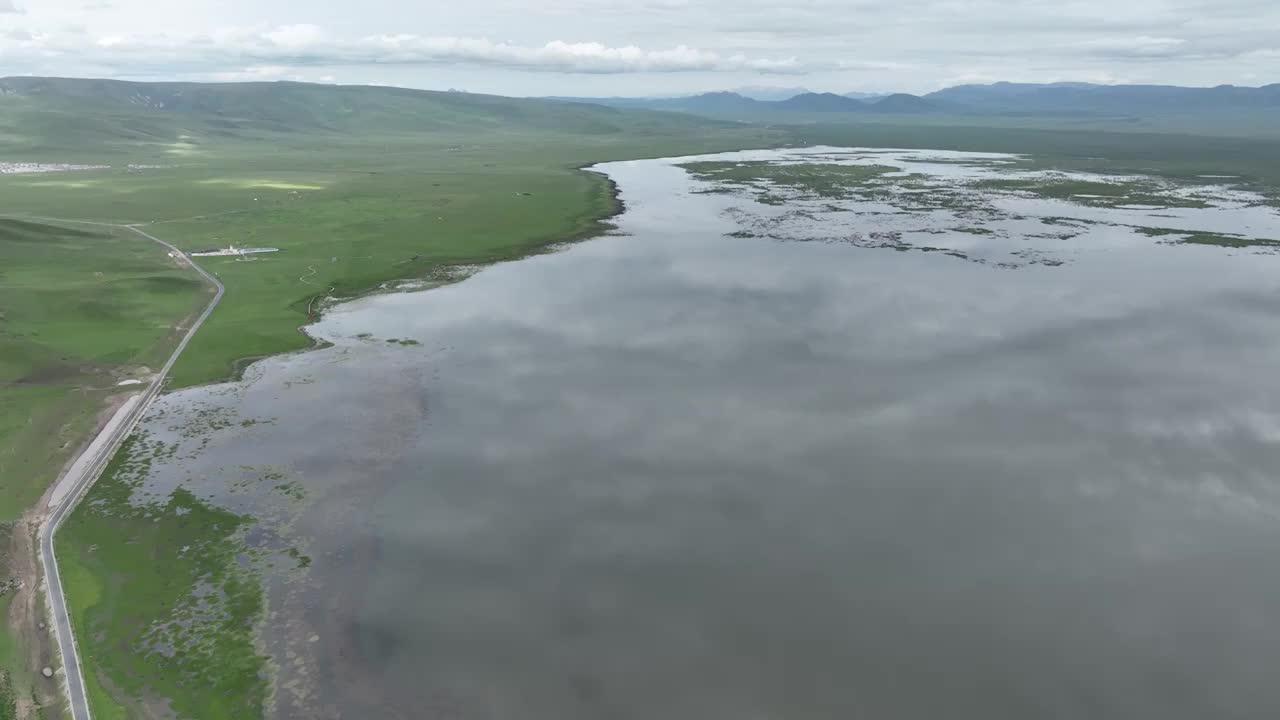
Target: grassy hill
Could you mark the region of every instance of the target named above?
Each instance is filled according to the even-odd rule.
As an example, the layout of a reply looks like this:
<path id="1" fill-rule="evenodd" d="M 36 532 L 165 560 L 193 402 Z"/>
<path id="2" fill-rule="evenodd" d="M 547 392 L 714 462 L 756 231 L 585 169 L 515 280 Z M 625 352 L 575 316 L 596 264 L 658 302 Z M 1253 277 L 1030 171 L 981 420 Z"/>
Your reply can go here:
<path id="1" fill-rule="evenodd" d="M 454 92 L 436 92 L 385 87 L 320 85 L 288 82 L 211 84 L 189 83 L 143 83 L 108 80 L 15 77 L 0 79 L 0 151 L 12 160 L 15 154 L 64 157 L 67 152 L 129 154 L 145 148 L 233 140 L 259 140 L 281 135 L 349 135 L 410 136 L 428 133 L 545 132 L 564 135 L 655 137 L 724 127 L 723 122 L 643 109 L 625 110 L 597 105 L 510 98 Z"/>

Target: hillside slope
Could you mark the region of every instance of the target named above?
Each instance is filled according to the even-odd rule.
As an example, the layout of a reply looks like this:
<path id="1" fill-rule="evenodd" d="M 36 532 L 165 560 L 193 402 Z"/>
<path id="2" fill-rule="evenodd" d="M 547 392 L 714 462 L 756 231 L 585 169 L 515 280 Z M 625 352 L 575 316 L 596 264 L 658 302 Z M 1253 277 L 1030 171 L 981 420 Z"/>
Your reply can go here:
<path id="1" fill-rule="evenodd" d="M 805 112 L 862 112 L 868 109 L 867 104 L 862 101 L 830 93 L 809 93 L 791 98 L 774 104 L 774 110 Z"/>
<path id="2" fill-rule="evenodd" d="M 872 112 L 906 114 L 934 112 L 940 110 L 939 106 L 935 103 L 917 96 L 903 93 L 898 93 L 874 100 L 869 108 Z"/>
<path id="3" fill-rule="evenodd" d="M 92 147 L 125 149 L 137 143 L 174 143 L 208 139 L 256 139 L 281 134 L 350 134 L 409 135 L 418 133 L 532 131 L 594 136 L 627 135 L 661 135 L 720 126 L 716 121 L 643 109 L 625 110 L 598 105 L 385 87 L 320 85 L 288 82 L 210 84 L 192 83 L 143 83 L 109 80 L 16 77 L 0 79 L 0 150 L 56 152 Z"/>

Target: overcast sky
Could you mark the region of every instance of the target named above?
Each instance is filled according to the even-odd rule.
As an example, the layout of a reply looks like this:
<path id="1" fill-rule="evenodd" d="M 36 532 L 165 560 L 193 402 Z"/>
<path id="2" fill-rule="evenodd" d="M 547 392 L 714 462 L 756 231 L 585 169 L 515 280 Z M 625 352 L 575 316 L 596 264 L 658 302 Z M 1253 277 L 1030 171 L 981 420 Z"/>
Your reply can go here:
<path id="1" fill-rule="evenodd" d="M 0 75 L 25 74 L 191 80 L 294 79 L 320 82 L 373 83 L 518 95 L 647 95 L 754 86 L 800 86 L 821 91 L 902 91 L 922 93 L 953 84 L 999 81 L 1264 85 L 1280 81 L 1280 0 L 451 0 L 0 0 Z"/>

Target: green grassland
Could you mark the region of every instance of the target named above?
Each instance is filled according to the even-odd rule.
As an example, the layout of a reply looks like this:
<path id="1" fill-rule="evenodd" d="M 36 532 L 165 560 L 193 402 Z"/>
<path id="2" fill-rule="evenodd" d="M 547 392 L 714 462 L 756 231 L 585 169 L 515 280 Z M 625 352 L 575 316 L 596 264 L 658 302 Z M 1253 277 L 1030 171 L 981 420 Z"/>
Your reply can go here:
<path id="1" fill-rule="evenodd" d="M 342 110 L 321 108 L 298 114 L 302 133 L 272 134 L 278 119 L 248 121 L 232 136 L 187 128 L 208 118 L 177 115 L 185 122 L 172 130 L 173 143 L 152 134 L 131 143 L 111 140 L 79 154 L 58 151 L 63 162 L 113 164 L 110 170 L 0 177 L 0 194 L 6 207 L 32 215 L 122 223 L 157 223 L 148 230 L 188 251 L 233 244 L 278 247 L 281 252 L 244 261 L 212 258 L 201 261 L 227 285 L 227 296 L 175 369 L 175 387 L 230 378 L 246 359 L 306 347 L 308 340 L 299 332 L 317 295 L 356 295 L 391 280 L 434 276 L 442 266 L 512 259 L 552 244 L 599 231 L 599 221 L 616 210 L 611 188 L 603 177 L 579 171 L 579 166 L 607 160 L 777 145 L 782 136 L 772 131 L 659 113 L 625 113 L 607 108 L 532 101 L 508 101 L 458 94 L 425 93 L 427 108 L 407 109 L 408 119 L 395 114 L 406 101 L 395 92 L 390 109 L 360 111 L 371 123 L 367 131 L 339 132 L 315 119 Z M 463 104 L 443 111 L 435 107 L 446 100 Z M 127 164 L 168 166 L 138 170 L 120 167 Z M 339 114 L 339 129 L 354 122 Z M 415 118 L 423 122 L 416 131 L 407 130 Z M 285 84 L 285 95 L 291 97 L 297 87 Z"/>
<path id="2" fill-rule="evenodd" d="M 0 220 L 0 347 L 0 522 L 12 521 L 38 498 L 70 451 L 80 443 L 102 401 L 122 378 L 139 375 L 141 368 L 160 364 L 175 336 L 174 326 L 199 306 L 202 284 L 187 270 L 177 267 L 155 244 L 133 234 L 94 231 L 12 220 Z"/>

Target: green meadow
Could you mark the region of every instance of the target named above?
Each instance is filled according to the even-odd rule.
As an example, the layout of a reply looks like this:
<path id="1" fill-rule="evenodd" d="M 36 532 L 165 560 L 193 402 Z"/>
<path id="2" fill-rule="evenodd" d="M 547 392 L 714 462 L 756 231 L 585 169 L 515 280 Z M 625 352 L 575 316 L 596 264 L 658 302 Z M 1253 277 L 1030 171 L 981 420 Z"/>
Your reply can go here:
<path id="1" fill-rule="evenodd" d="M 162 362 L 182 320 L 196 309 L 203 295 L 201 283 L 146 240 L 132 233 L 0 219 L 0 252 L 6 261 L 0 268 L 0 521 L 13 521 L 40 496 L 69 451 L 79 444 L 103 400 L 121 380 L 144 377 L 147 371 Z"/>

